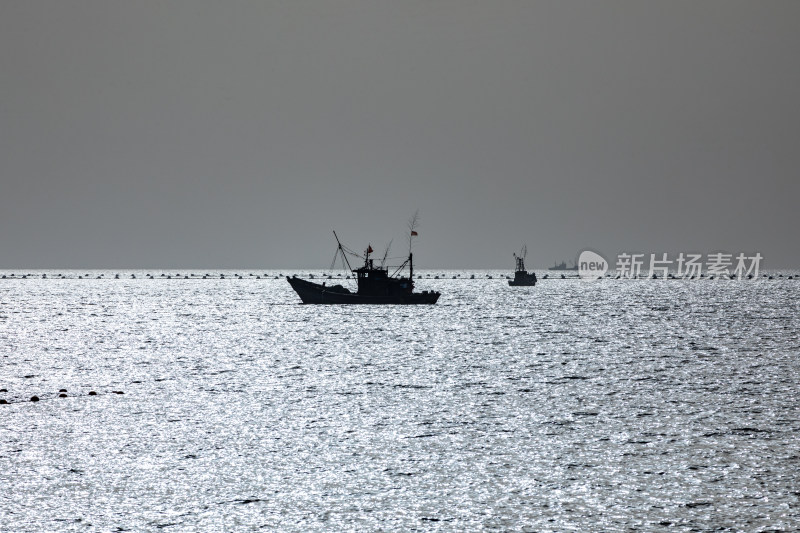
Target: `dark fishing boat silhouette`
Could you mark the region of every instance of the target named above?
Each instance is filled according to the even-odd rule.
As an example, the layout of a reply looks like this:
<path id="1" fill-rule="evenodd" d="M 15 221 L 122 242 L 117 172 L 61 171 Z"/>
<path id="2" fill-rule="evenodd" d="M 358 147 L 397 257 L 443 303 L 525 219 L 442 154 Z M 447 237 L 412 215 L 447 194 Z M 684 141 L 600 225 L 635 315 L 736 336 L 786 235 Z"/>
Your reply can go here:
<path id="1" fill-rule="evenodd" d="M 370 244 L 363 255 L 364 265 L 356 269 L 352 269 L 346 255 L 362 256 L 344 248 L 334 231 L 338 246 L 334 262 L 340 253 L 349 270 L 353 273 L 357 283 L 357 291 L 353 292 L 341 285 L 327 286 L 325 282 L 320 284 L 301 279 L 294 276 L 285 278 L 305 304 L 435 304 L 440 296 L 439 292 L 432 291 L 414 292 L 413 271 L 413 255 L 410 251 L 407 259 L 390 275 L 388 269 L 383 266 L 375 266 L 374 261 L 369 255 L 374 252 Z M 397 276 L 408 265 L 409 273 L 408 277 Z M 418 233 L 412 230 L 409 239 Z"/>
<path id="2" fill-rule="evenodd" d="M 523 246 L 521 250 L 520 255 L 514 254 L 515 262 L 515 271 L 513 280 L 508 280 L 509 286 L 533 286 L 536 284 L 537 280 L 535 273 L 528 273 L 525 268 L 524 261 L 527 254 L 527 247 Z"/>

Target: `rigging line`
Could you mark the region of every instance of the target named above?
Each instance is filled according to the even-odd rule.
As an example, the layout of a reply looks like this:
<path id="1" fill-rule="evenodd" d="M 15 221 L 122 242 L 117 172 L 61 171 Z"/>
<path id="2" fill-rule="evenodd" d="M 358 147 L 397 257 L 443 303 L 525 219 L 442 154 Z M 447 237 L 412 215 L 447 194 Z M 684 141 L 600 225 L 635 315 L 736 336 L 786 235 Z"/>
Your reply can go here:
<path id="1" fill-rule="evenodd" d="M 390 251 L 393 240 L 394 239 L 390 240 L 386 248 L 383 258 L 381 262 L 381 266 L 384 267 L 386 262 L 389 251 Z"/>
<path id="2" fill-rule="evenodd" d="M 337 250 L 335 252 L 334 257 L 329 268 L 329 270 L 334 270 L 335 265 L 338 258 L 339 253 L 339 249 L 337 247 Z"/>
<path id="3" fill-rule="evenodd" d="M 391 275 L 391 277 L 393 277 L 405 267 L 408 262 L 408 260 L 405 261 L 405 262 L 398 267 L 397 268 Z"/>
<path id="4" fill-rule="evenodd" d="M 338 247 L 338 249 L 343 251 L 344 249 L 335 231 L 333 231 L 333 233 L 336 239 Z M 342 253 L 342 257 L 344 261 L 347 265 L 348 269 L 352 271 L 352 269 L 346 256 L 345 253 Z"/>
<path id="5" fill-rule="evenodd" d="M 347 253 L 354 257 L 363 258 L 363 257 L 364 256 L 359 253 L 353 251 L 343 245 L 339 245 L 342 251 Z"/>

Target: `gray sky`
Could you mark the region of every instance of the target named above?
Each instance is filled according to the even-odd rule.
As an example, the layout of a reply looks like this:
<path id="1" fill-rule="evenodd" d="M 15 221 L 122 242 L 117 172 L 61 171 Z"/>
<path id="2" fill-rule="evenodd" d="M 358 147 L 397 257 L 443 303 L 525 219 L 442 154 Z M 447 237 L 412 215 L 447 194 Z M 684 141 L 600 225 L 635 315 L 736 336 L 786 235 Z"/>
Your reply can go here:
<path id="1" fill-rule="evenodd" d="M 611 259 L 619 252 L 762 252 L 765 267 L 800 267 L 797 203 L 800 191 L 800 1 L 783 1 L 436 1 L 325 0 L 321 1 L 7 0 L 0 2 L 0 268 L 117 268 L 328 267 L 334 251 L 333 228 L 351 248 L 363 249 L 369 240 L 379 250 L 393 237 L 395 254 L 404 251 L 406 221 L 417 208 L 422 218 L 414 254 L 419 267 L 513 268 L 512 252 L 528 243 L 528 265 L 543 267 L 590 247 Z"/>

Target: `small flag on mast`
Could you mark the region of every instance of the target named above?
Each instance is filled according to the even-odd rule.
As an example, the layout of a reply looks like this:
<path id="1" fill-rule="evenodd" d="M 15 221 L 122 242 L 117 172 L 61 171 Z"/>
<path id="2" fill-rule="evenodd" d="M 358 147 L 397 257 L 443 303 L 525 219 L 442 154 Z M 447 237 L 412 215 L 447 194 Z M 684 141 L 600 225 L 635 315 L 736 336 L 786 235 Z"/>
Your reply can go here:
<path id="1" fill-rule="evenodd" d="M 411 232 L 411 236 L 418 236 L 418 233 L 416 231 L 412 230 Z"/>
<path id="2" fill-rule="evenodd" d="M 373 249 L 372 249 L 371 245 L 368 245 L 367 251 L 368 255 L 369 253 L 373 253 Z"/>

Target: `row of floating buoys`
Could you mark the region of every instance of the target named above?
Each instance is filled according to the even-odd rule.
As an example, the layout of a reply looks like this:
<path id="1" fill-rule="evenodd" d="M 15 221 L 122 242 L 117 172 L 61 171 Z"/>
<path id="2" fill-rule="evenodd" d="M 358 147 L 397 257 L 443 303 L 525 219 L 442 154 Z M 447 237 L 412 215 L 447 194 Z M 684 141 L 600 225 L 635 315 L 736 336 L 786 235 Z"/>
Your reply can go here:
<path id="1" fill-rule="evenodd" d="M 723 279 L 737 280 L 738 276 L 731 274 L 719 276 L 700 274 L 699 276 L 679 277 L 669 273 L 668 277 L 653 275 L 654 276 L 640 275 L 629 277 L 623 277 L 618 274 L 607 274 L 604 276 L 599 276 L 593 279 L 627 279 L 646 280 L 650 279 L 657 280 L 669 279 L 674 280 L 685 280 L 706 279 L 710 280 Z M 433 280 L 448 279 L 476 280 L 476 276 L 473 274 L 468 278 L 461 278 L 460 275 L 455 275 L 450 278 L 443 274 L 437 275 L 417 275 L 416 279 L 420 280 L 425 279 Z M 582 279 L 577 275 L 568 276 L 564 274 L 551 276 L 548 274 L 544 274 L 538 279 L 547 280 L 577 280 Z M 764 274 L 761 278 L 772 280 L 778 278 L 790 280 L 796 279 L 800 280 L 800 275 L 792 275 L 784 276 L 783 274 L 773 275 Z M 509 275 L 503 275 L 495 276 L 488 274 L 484 278 L 490 280 L 495 278 L 511 280 L 513 277 Z M 315 275 L 309 273 L 306 277 L 310 279 L 315 279 Z M 745 279 L 759 279 L 750 274 Z M 330 275 L 326 276 L 322 275 L 328 279 L 333 279 Z M 345 278 L 350 280 L 350 275 Z M 292 277 L 303 277 L 295 275 Z M 275 279 L 279 279 L 276 275 Z"/>
<path id="2" fill-rule="evenodd" d="M 59 389 L 57 397 L 60 398 L 65 398 L 69 397 L 67 393 L 67 389 Z M 41 398 L 37 395 L 32 395 L 28 402 L 39 402 Z M 5 399 L 0 397 L 0 405 L 7 405 L 10 403 Z M 111 391 L 112 394 L 123 395 L 125 392 L 118 390 Z M 97 396 L 98 394 L 96 391 L 92 390 L 86 395 L 91 396 Z M 4 388 L 0 389 L 0 393 L 6 393 L 9 391 Z"/>
<path id="3" fill-rule="evenodd" d="M 159 278 L 172 280 L 173 279 L 184 279 L 188 280 L 193 278 L 198 279 L 230 279 L 223 273 L 218 275 L 214 274 L 193 274 L 177 274 L 161 274 Z M 263 274 L 255 274 L 251 273 L 247 276 L 258 280 L 265 279 L 281 279 L 285 276 L 282 273 L 277 275 Z M 7 275 L 3 274 L 0 279 L 27 279 L 32 276 L 28 274 L 17 276 L 14 274 Z M 52 279 L 90 279 L 90 275 L 79 275 L 74 278 L 69 278 L 62 273 Z M 242 280 L 246 278 L 240 274 L 234 274 L 229 277 Z M 153 274 L 149 273 L 145 274 L 146 279 L 157 279 Z M 103 274 L 99 274 L 93 279 L 106 279 Z M 116 273 L 113 279 L 117 280 L 121 278 L 120 274 Z M 136 275 L 132 273 L 129 279 L 138 279 Z M 334 279 L 334 275 L 328 275 L 326 279 Z M 43 274 L 41 279 L 48 279 L 47 274 Z M 314 273 L 307 276 L 314 280 Z M 342 274 L 337 274 L 335 278 L 342 278 Z M 345 279 L 351 279 L 348 274 Z"/>
<path id="4" fill-rule="evenodd" d="M 703 274 L 686 277 L 678 277 L 671 273 L 666 276 L 640 274 L 629 278 L 625 278 L 619 274 L 607 273 L 603 278 L 610 279 L 698 279 L 703 278 L 713 280 L 716 276 Z M 188 274 L 168 274 L 162 273 L 158 278 L 167 279 L 214 279 L 218 275 L 209 273 L 201 274 L 194 273 Z M 774 275 L 762 274 L 762 278 L 771 280 L 778 278 L 784 278 L 789 280 L 800 279 L 800 275 L 788 275 L 780 274 Z M 265 273 L 261 275 L 251 273 L 247 276 L 256 279 L 282 279 L 284 274 L 272 275 Z M 3 274 L 0 279 L 27 279 L 35 276 L 31 273 L 18 275 L 13 273 L 9 275 Z M 562 274 L 551 278 L 549 273 L 545 273 L 540 279 L 581 279 L 577 274 L 569 276 Z M 418 274 L 416 279 L 446 279 L 444 274 L 429 274 L 424 275 Z M 62 272 L 52 278 L 48 278 L 48 274 L 42 273 L 41 279 L 68 279 Z M 323 273 L 319 276 L 327 279 L 342 278 L 341 273 L 335 275 Z M 718 275 L 715 279 L 723 279 L 727 277 L 731 279 L 738 279 L 734 274 Z M 234 272 L 231 277 L 238 279 L 244 279 L 243 275 Z M 89 273 L 85 275 L 78 275 L 76 279 L 90 279 Z M 312 279 L 318 277 L 314 273 L 308 273 L 307 278 Z M 144 275 L 149 279 L 156 279 L 151 272 Z M 509 275 L 500 275 L 500 279 L 514 279 Z M 225 273 L 220 273 L 217 279 L 227 279 Z M 461 279 L 461 273 L 452 275 L 452 279 Z M 485 273 L 485 279 L 494 279 L 493 275 Z M 130 279 L 137 279 L 137 275 L 131 272 Z M 121 279 L 120 274 L 116 273 L 113 279 Z M 102 273 L 94 279 L 105 279 Z M 472 273 L 468 279 L 476 279 L 476 275 Z M 748 274 L 746 279 L 753 279 L 754 275 Z M 352 279 L 349 274 L 344 279 Z"/>
<path id="5" fill-rule="evenodd" d="M 217 276 L 213 274 L 193 274 L 161 274 L 159 278 L 168 279 L 190 279 L 194 278 L 201 279 L 212 279 Z M 266 273 L 259 275 L 250 273 L 249 276 L 255 279 L 281 279 L 284 274 L 272 275 Z M 31 274 L 25 274 L 18 276 L 14 274 L 7 275 L 3 274 L 0 279 L 27 279 L 34 276 Z M 84 275 L 80 274 L 73 278 L 69 278 L 63 274 L 59 274 L 52 279 L 90 279 L 90 274 Z M 144 275 L 149 279 L 156 279 L 153 274 L 148 273 Z M 231 276 L 240 279 L 244 279 L 244 276 L 240 274 L 234 274 Z M 99 274 L 94 279 L 105 279 L 104 274 Z M 115 273 L 113 279 L 121 279 L 120 273 Z M 226 274 L 219 274 L 219 279 L 226 279 Z M 129 279 L 137 279 L 137 275 L 132 273 Z M 42 274 L 41 279 L 50 279 L 46 274 Z M 329 275 L 329 279 L 333 278 Z M 341 275 L 336 276 L 341 278 Z"/>

